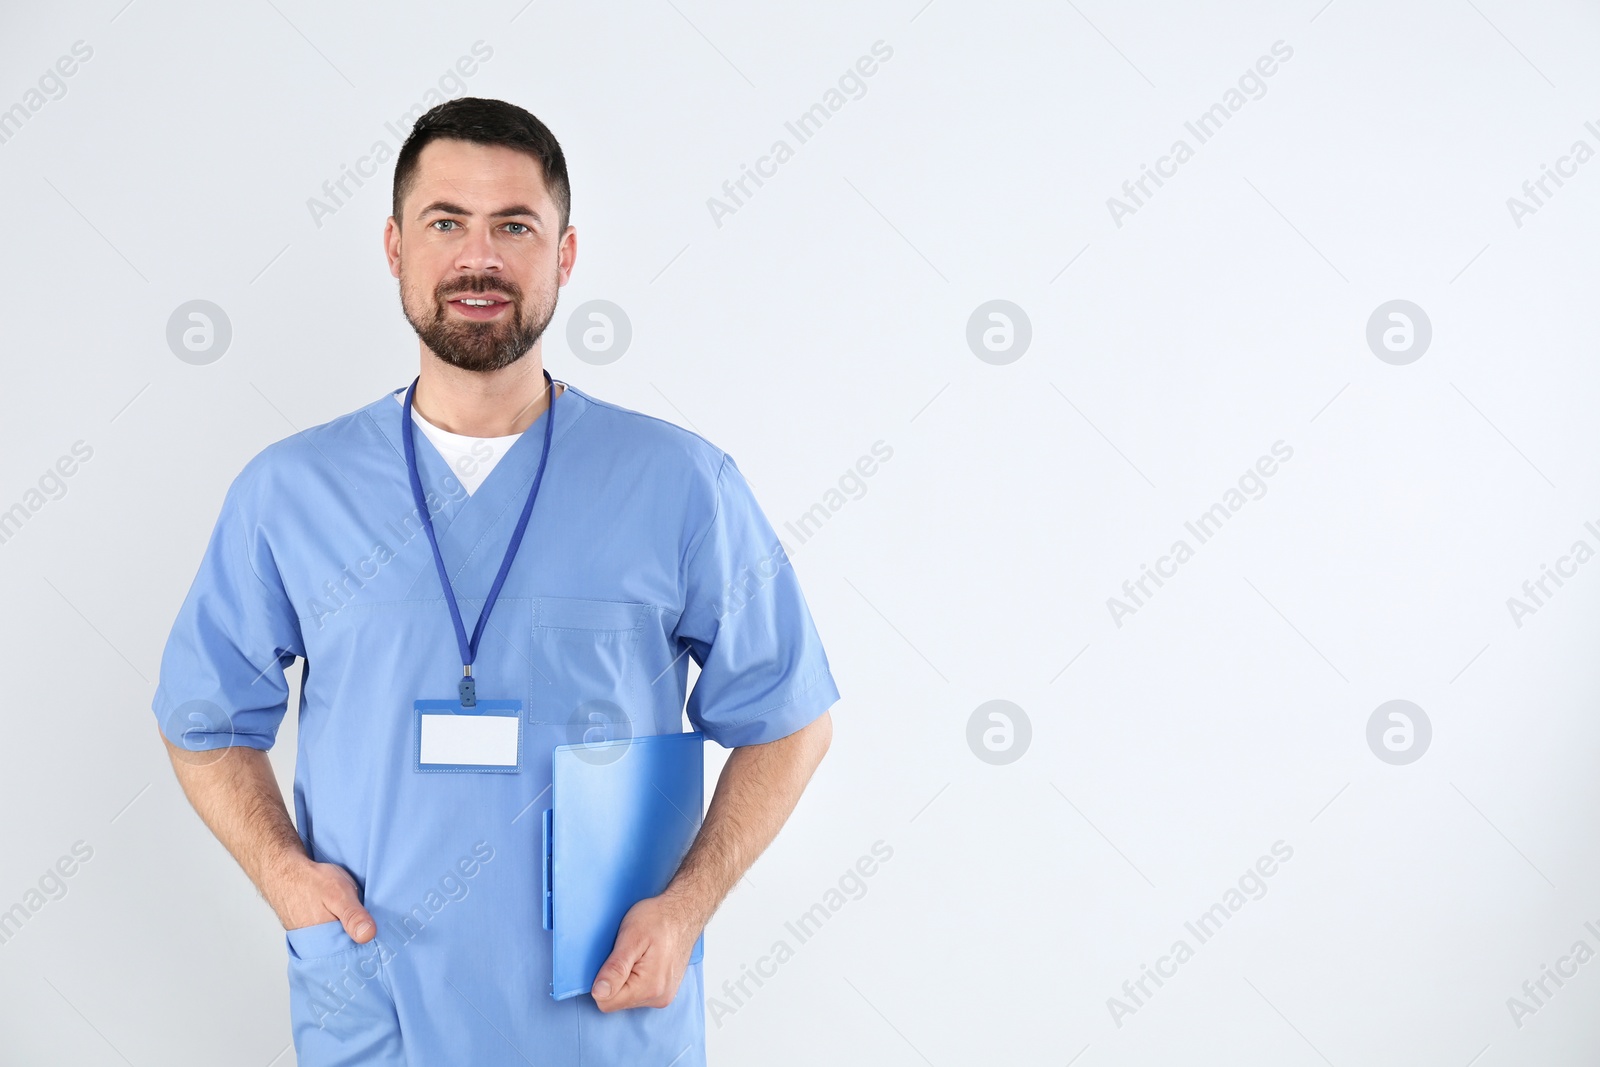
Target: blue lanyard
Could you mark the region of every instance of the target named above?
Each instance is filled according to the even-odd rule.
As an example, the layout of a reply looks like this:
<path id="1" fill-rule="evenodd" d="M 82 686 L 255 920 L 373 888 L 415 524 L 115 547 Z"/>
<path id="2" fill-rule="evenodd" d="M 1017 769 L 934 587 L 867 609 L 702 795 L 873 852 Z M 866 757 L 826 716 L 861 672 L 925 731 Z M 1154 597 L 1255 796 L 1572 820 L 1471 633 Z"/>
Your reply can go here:
<path id="1" fill-rule="evenodd" d="M 463 677 L 459 686 L 460 701 L 463 707 L 476 706 L 475 685 L 471 670 L 486 623 L 496 602 L 521 543 L 541 484 L 552 442 L 554 394 L 552 378 L 546 369 L 544 375 L 549 400 L 545 418 L 543 449 L 533 483 L 499 569 L 469 641 L 449 576 L 439 548 L 434 527 L 423 491 L 415 453 L 412 401 L 418 378 L 408 387 L 404 403 L 402 435 L 409 478 L 413 496 L 429 541 L 445 597 L 453 622 L 463 663 Z"/>

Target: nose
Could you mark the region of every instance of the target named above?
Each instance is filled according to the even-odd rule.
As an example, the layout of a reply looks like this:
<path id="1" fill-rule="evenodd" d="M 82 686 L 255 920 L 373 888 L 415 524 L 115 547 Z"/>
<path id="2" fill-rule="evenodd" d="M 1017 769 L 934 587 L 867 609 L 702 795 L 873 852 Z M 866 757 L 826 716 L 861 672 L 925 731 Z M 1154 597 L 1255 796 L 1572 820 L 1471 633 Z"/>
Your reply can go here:
<path id="1" fill-rule="evenodd" d="M 469 272 L 499 271 L 503 266 L 503 259 L 494 242 L 492 228 L 480 227 L 473 227 L 459 246 L 456 266 L 458 270 Z"/>

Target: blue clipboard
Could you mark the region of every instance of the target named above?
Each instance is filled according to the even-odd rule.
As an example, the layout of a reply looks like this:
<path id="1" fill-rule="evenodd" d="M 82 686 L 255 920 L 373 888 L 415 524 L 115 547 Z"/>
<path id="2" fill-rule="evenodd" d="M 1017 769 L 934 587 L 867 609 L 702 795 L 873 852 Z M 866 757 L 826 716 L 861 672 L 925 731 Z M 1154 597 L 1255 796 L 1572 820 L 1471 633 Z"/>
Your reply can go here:
<path id="1" fill-rule="evenodd" d="M 660 894 L 667 886 L 700 827 L 704 808 L 704 733 L 692 732 L 557 746 L 553 753 L 551 807 L 543 811 L 542 925 L 551 932 L 552 996 L 558 1001 L 589 992 L 597 973 L 610 954 L 623 916 L 637 901 Z M 703 934 L 696 940 L 690 963 L 703 958 Z"/>

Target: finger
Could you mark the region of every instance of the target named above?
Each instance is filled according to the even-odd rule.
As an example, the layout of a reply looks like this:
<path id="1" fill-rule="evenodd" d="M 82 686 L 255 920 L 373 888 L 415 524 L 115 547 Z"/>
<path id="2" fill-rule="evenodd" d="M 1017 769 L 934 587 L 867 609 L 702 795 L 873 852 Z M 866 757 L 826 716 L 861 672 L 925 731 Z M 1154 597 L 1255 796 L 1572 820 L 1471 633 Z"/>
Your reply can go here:
<path id="1" fill-rule="evenodd" d="M 358 943 L 366 943 L 374 937 L 376 931 L 375 922 L 370 914 L 360 902 L 352 888 L 344 888 L 332 902 L 325 902 L 325 906 L 338 918 L 349 936 Z"/>
<path id="2" fill-rule="evenodd" d="M 666 966 L 660 953 L 648 950 L 634 961 L 632 972 L 606 1003 L 606 1010 L 614 1011 L 641 1006 L 661 1007 L 670 1002 L 671 995 L 667 993 Z"/>
<path id="3" fill-rule="evenodd" d="M 609 1006 L 614 1002 L 621 1006 L 619 999 L 632 975 L 635 964 L 643 954 L 645 943 L 624 930 L 619 936 L 611 955 L 598 971 L 592 987 L 592 994 L 597 1002 Z"/>

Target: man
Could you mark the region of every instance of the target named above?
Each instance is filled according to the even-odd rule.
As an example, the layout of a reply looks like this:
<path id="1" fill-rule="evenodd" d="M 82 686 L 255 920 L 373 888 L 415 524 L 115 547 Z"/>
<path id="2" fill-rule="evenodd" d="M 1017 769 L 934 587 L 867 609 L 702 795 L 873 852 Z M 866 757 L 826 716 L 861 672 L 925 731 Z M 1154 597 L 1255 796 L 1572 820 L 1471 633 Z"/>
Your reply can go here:
<path id="1" fill-rule="evenodd" d="M 384 248 L 421 351 L 418 381 L 354 412 L 266 447 L 234 481 L 165 651 L 153 708 L 186 796 L 271 904 L 286 931 L 294 1038 L 301 1065 L 618 1064 L 684 1067 L 704 1063 L 703 983 L 692 948 L 719 902 L 784 823 L 829 743 L 837 687 L 792 569 L 733 459 L 695 433 L 598 399 L 544 371 L 540 340 L 576 262 L 565 157 L 548 128 L 524 110 L 500 101 L 464 97 L 423 114 L 398 155 Z M 732 750 L 698 835 L 667 889 L 629 910 L 590 995 L 552 999 L 550 945 L 540 920 L 540 809 L 548 805 L 553 747 L 585 740 L 681 732 L 689 657 L 701 668 L 686 709 L 694 728 Z M 498 752 L 431 762 L 424 749 L 425 700 L 505 714 Z M 292 824 L 266 757 L 288 703 L 284 667 L 303 657 Z"/>

